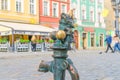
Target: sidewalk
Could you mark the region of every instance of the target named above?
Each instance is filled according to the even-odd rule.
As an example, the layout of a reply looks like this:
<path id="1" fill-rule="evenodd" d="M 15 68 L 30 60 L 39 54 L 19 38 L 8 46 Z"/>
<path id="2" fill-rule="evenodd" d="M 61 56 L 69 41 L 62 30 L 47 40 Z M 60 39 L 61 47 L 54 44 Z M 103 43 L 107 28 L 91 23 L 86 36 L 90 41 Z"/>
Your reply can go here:
<path id="1" fill-rule="evenodd" d="M 50 57 L 53 53 L 53 51 L 45 51 L 43 52 L 0 52 L 0 59 L 14 58 L 27 57 L 33 57 L 46 55 L 50 55 Z M 73 54 L 80 54 L 89 53 L 87 54 L 91 53 L 89 54 L 102 52 L 104 51 L 96 50 L 74 50 L 76 51 L 72 50 L 67 53 L 70 54 L 68 53 Z"/>
<path id="2" fill-rule="evenodd" d="M 54 52 L 52 51 L 47 51 L 43 52 L 0 52 L 0 59 L 14 58 L 25 57 L 33 57 L 42 55 L 46 55 L 46 54 L 50 55 Z"/>

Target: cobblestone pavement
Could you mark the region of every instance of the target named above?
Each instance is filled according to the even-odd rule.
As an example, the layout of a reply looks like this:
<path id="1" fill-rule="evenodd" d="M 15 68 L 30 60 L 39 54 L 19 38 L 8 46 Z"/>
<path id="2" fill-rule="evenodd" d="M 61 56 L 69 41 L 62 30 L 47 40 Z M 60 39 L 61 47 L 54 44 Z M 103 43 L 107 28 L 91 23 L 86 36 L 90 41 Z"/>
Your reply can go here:
<path id="1" fill-rule="evenodd" d="M 74 63 L 74 64 L 78 71 L 79 72 L 80 80 L 120 80 L 120 67 L 119 69 L 120 63 L 120 53 L 105 53 L 99 54 L 99 51 L 76 51 L 78 52 L 71 51 L 67 54 L 69 55 L 69 59 L 70 57 Z M 52 55 L 51 53 L 53 52 L 47 52 L 43 53 L 31 53 L 34 55 L 28 56 L 29 55 L 24 56 L 19 53 L 14 55 L 21 55 L 19 56 L 6 56 L 2 56 L 0 59 L 0 80 L 53 80 L 53 74 L 49 72 L 45 73 L 39 72 L 37 71 L 39 64 L 41 60 L 50 61 L 54 59 L 50 56 Z M 66 80 L 71 80 L 70 76 L 66 70 L 67 75 L 66 76 Z M 2 54 L 1 52 L 0 54 Z"/>

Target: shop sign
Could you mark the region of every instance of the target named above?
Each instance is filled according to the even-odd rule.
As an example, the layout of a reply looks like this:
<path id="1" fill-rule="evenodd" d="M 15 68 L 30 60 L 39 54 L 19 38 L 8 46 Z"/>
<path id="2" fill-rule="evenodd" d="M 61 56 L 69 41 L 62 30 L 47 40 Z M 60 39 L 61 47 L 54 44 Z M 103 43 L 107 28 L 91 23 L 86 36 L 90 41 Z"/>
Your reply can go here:
<path id="1" fill-rule="evenodd" d="M 40 32 L 40 35 L 49 35 L 49 33 L 45 32 Z"/>
<path id="2" fill-rule="evenodd" d="M 87 32 L 94 32 L 94 28 L 84 28 L 84 31 Z"/>
<path id="3" fill-rule="evenodd" d="M 10 31 L 3 31 L 5 32 L 0 32 L 0 35 L 9 35 L 13 33 Z"/>
<path id="4" fill-rule="evenodd" d="M 25 34 L 29 35 L 33 35 L 35 33 L 33 32 L 25 32 Z"/>
<path id="5" fill-rule="evenodd" d="M 14 34 L 25 34 L 25 32 L 19 31 L 14 31 Z"/>
<path id="6" fill-rule="evenodd" d="M 49 33 L 47 32 L 35 32 L 23 31 L 15 31 L 14 34 L 21 34 L 34 35 L 49 35 Z"/>

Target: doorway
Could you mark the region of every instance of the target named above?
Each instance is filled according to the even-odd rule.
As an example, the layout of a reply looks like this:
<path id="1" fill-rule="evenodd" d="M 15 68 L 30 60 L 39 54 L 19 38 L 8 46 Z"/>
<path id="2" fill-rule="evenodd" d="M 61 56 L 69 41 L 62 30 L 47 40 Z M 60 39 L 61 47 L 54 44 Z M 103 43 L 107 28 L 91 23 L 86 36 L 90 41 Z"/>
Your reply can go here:
<path id="1" fill-rule="evenodd" d="M 91 33 L 91 47 L 94 47 L 95 45 L 95 34 L 93 33 Z"/>
<path id="2" fill-rule="evenodd" d="M 82 36 L 83 46 L 82 44 L 83 49 L 86 49 L 87 47 L 87 33 L 83 33 Z"/>
<path id="3" fill-rule="evenodd" d="M 31 41 L 32 35 L 29 35 L 28 39 L 30 40 L 28 41 Z"/>
<path id="4" fill-rule="evenodd" d="M 79 46 L 78 39 L 78 31 L 76 29 L 74 32 L 74 36 L 75 46 L 77 50 L 78 48 L 78 44 Z"/>
<path id="5" fill-rule="evenodd" d="M 103 42 L 104 42 L 103 38 L 103 34 L 100 34 L 100 43 L 99 41 L 100 47 L 103 47 Z"/>

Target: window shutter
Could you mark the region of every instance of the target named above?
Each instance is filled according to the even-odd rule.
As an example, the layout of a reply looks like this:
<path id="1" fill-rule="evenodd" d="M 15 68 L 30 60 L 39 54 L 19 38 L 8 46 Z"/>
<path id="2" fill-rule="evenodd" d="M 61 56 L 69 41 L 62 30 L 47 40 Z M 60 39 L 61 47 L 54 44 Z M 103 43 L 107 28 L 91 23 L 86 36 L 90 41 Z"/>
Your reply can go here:
<path id="1" fill-rule="evenodd" d="M 100 13 L 100 23 L 102 23 L 102 18 Z"/>
<path id="2" fill-rule="evenodd" d="M 36 8 L 37 10 L 36 4 L 37 6 L 36 0 L 34 0 L 34 13 L 35 15 L 37 13 Z"/>
<path id="3" fill-rule="evenodd" d="M 0 11 L 1 9 L 1 5 L 2 7 L 1 0 L 0 1 Z"/>
<path id="4" fill-rule="evenodd" d="M 8 3 L 8 10 L 12 9 L 11 8 L 11 5 L 10 0 L 8 0 L 7 5 Z M 1 1 L 2 0 L 0 0 L 0 1 Z"/>
<path id="5" fill-rule="evenodd" d="M 85 14 L 83 14 L 85 17 L 85 21 L 87 19 L 86 12 L 86 8 L 85 10 Z"/>
<path id="6" fill-rule="evenodd" d="M 67 5 L 65 5 L 65 13 L 67 13 Z"/>
<path id="7" fill-rule="evenodd" d="M 59 4 L 57 2 L 57 18 L 59 15 Z"/>
<path id="8" fill-rule="evenodd" d="M 47 10 L 48 8 L 48 13 L 47 13 L 49 17 L 50 15 L 50 2 L 48 0 Z"/>
<path id="9" fill-rule="evenodd" d="M 94 23 L 95 12 L 94 10 L 93 13 L 93 21 Z"/>
<path id="10" fill-rule="evenodd" d="M 21 12 L 24 13 L 24 0 L 21 0 Z"/>
<path id="11" fill-rule="evenodd" d="M 28 9 L 30 15 L 30 0 L 29 1 L 28 5 L 29 3 L 29 11 Z"/>

